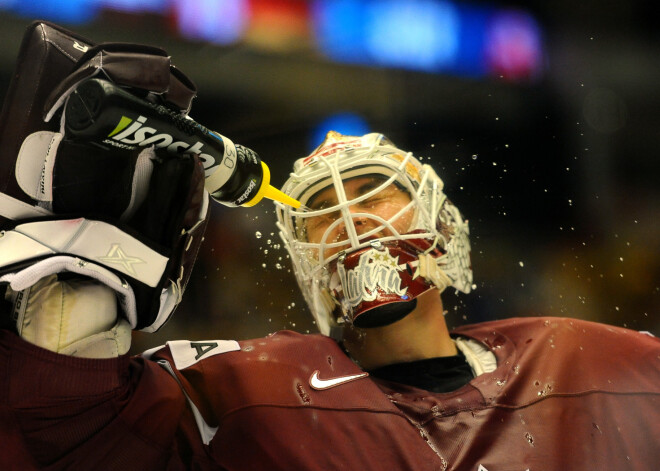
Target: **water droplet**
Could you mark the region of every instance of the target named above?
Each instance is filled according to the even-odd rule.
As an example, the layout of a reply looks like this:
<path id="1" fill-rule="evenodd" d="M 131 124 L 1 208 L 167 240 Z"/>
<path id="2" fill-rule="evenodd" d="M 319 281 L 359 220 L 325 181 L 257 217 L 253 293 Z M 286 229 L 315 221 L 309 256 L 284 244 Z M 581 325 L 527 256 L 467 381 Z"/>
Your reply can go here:
<path id="1" fill-rule="evenodd" d="M 262 233 L 260 231 L 256 231 L 255 235 L 257 239 L 260 239 L 262 237 Z"/>
<path id="2" fill-rule="evenodd" d="M 311 402 L 311 399 L 301 383 L 297 383 L 296 386 L 296 390 L 301 399 L 303 403 L 308 404 Z"/>
<path id="3" fill-rule="evenodd" d="M 519 261 L 519 265 L 520 267 L 524 267 L 524 265 L 523 261 Z"/>
<path id="4" fill-rule="evenodd" d="M 528 432 L 525 435 L 525 437 L 527 441 L 530 445 L 530 446 L 534 447 L 534 439 L 532 435 Z"/>

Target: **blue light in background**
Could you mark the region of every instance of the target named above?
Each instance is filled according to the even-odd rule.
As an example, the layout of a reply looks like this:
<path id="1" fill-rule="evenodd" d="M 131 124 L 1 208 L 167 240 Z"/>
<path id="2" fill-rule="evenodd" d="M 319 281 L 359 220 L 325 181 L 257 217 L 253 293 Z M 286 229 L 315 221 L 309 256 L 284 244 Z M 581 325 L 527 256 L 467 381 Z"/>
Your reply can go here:
<path id="1" fill-rule="evenodd" d="M 310 152 L 321 144 L 325 137 L 328 131 L 335 131 L 345 135 L 360 136 L 370 132 L 370 127 L 364 118 L 356 114 L 347 112 L 330 115 L 317 125 L 312 132 L 310 137 L 309 148 Z"/>
<path id="2" fill-rule="evenodd" d="M 364 22 L 365 12 L 365 2 L 361 0 L 348 0 L 320 1 L 313 1 L 310 9 L 314 26 L 314 30 L 319 48 L 332 59 L 342 62 L 360 62 L 366 59 Z"/>
<path id="3" fill-rule="evenodd" d="M 163 13 L 167 12 L 169 5 L 169 0 L 98 0 L 99 4 L 110 9 L 132 13 L 144 12 Z"/>
<path id="4" fill-rule="evenodd" d="M 494 10 L 491 8 L 462 3 L 457 5 L 457 9 L 461 26 L 459 32 L 458 42 L 459 46 L 451 72 L 458 75 L 470 77 L 480 77 L 486 75 L 488 71 L 484 53 L 485 45 L 485 31 L 489 20 Z"/>
<path id="5" fill-rule="evenodd" d="M 59 22 L 73 24 L 80 24 L 92 21 L 97 16 L 99 9 L 98 0 L 71 0 L 63 1 L 41 0 L 26 0 L 16 2 L 11 5 L 11 9 L 17 14 L 25 17 L 46 19 L 55 22 Z"/>
<path id="6" fill-rule="evenodd" d="M 312 16 L 317 43 L 321 51 L 334 61 L 421 70 L 435 72 L 452 68 L 458 58 L 462 20 L 455 3 L 443 0 L 315 0 L 312 5 Z"/>
<path id="7" fill-rule="evenodd" d="M 444 1 L 422 0 L 409 0 L 404 2 L 399 0 L 387 0 L 368 3 L 365 20 L 366 30 L 366 46 L 369 53 L 376 63 L 390 66 L 431 71 L 443 69 L 455 62 L 458 49 L 458 42 L 460 25 L 457 10 L 451 3 Z"/>
<path id="8" fill-rule="evenodd" d="M 220 44 L 228 44 L 238 41 L 244 34 L 249 17 L 249 12 L 247 0 L 199 0 L 195 1 L 183 0 L 174 0 L 173 5 L 176 15 L 178 29 L 182 35 L 192 39 L 204 40 Z"/>

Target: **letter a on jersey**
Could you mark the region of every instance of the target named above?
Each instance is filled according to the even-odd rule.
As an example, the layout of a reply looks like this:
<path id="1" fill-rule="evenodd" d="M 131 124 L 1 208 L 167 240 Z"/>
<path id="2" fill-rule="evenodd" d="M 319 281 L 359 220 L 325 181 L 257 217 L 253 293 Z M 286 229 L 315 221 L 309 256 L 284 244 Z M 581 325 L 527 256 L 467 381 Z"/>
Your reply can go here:
<path id="1" fill-rule="evenodd" d="M 197 353 L 194 360 L 199 360 L 202 356 L 210 351 L 215 348 L 219 346 L 217 342 L 190 342 L 190 347 L 196 349 Z"/>
<path id="2" fill-rule="evenodd" d="M 182 370 L 191 366 L 200 361 L 219 354 L 240 350 L 238 342 L 231 340 L 209 340 L 192 342 L 184 340 L 166 342 L 171 352 L 177 369 Z"/>

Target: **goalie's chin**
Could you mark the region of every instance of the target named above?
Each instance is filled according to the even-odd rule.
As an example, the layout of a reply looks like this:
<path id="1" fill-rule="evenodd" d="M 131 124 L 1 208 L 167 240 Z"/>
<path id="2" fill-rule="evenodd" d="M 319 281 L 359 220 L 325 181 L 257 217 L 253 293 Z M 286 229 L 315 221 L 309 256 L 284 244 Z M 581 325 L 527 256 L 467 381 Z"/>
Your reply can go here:
<path id="1" fill-rule="evenodd" d="M 376 307 L 362 313 L 353 319 L 353 326 L 360 328 L 374 328 L 388 326 L 402 319 L 412 312 L 417 306 L 417 298 L 407 301 L 393 302 Z"/>

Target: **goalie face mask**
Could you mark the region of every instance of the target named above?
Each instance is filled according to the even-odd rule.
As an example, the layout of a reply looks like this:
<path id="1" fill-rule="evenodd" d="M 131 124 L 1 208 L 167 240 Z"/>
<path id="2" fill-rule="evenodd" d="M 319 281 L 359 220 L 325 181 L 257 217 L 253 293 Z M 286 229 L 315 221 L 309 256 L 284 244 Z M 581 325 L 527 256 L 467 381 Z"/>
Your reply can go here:
<path id="1" fill-rule="evenodd" d="M 192 82 L 172 66 L 166 52 L 158 48 L 128 44 L 94 44 L 87 39 L 53 24 L 39 21 L 29 26 L 24 36 L 0 119 L 0 285 L 9 283 L 14 291 L 21 291 L 52 273 L 71 272 L 97 279 L 115 290 L 124 313 L 133 328 L 152 332 L 164 324 L 180 301 L 200 246 L 208 215 L 208 195 L 204 190 L 204 171 L 198 157 L 193 154 L 177 159 L 158 153 L 151 147 L 128 152 L 70 138 L 63 125 L 66 100 L 83 79 L 93 76 L 111 82 L 161 103 L 177 113 L 186 114 L 196 92 Z"/>
<path id="2" fill-rule="evenodd" d="M 422 164 L 409 153 L 397 148 L 381 134 L 373 133 L 357 137 L 330 132 L 323 143 L 311 154 L 295 163 L 293 172 L 282 189 L 286 194 L 302 202 L 299 211 L 277 203 L 277 216 L 280 235 L 290 255 L 297 280 L 321 333 L 340 339 L 343 326 L 349 323 L 362 328 L 377 327 L 390 324 L 404 317 L 414 309 L 417 297 L 431 289 L 444 290 L 448 285 L 467 293 L 473 283 L 469 254 L 468 226 L 456 208 L 443 193 L 443 182 L 430 166 Z"/>

